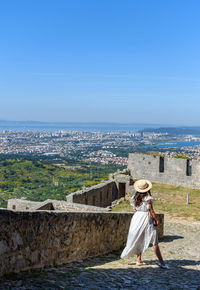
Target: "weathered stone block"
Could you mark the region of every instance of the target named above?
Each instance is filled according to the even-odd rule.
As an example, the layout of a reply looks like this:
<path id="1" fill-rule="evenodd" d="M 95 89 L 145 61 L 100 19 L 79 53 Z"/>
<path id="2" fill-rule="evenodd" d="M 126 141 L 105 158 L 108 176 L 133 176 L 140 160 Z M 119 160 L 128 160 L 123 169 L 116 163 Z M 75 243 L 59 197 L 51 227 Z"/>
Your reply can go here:
<path id="1" fill-rule="evenodd" d="M 1 240 L 0 243 L 0 255 L 1 255 L 7 252 L 9 249 L 7 242 L 5 240 Z"/>

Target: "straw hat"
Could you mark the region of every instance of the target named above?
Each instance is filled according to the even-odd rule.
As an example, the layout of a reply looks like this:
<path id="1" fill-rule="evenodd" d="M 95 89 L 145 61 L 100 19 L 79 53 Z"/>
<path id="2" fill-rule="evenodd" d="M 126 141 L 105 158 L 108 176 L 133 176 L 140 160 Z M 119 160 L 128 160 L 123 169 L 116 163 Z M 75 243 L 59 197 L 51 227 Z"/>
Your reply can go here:
<path id="1" fill-rule="evenodd" d="M 142 180 L 139 180 L 134 183 L 134 187 L 137 192 L 145 193 L 145 192 L 149 191 L 152 187 L 152 183 L 148 180 L 140 179 Z"/>

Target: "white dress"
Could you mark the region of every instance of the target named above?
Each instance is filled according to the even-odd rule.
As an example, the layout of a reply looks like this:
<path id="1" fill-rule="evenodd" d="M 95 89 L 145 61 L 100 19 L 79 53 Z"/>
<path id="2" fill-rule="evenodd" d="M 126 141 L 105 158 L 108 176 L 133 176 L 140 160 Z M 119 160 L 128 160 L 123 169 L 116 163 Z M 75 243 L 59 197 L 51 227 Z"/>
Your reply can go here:
<path id="1" fill-rule="evenodd" d="M 154 244 L 152 245 L 158 244 L 158 238 L 156 228 L 153 226 L 152 219 L 149 225 L 149 207 L 148 200 L 151 200 L 152 204 L 154 200 L 151 196 L 150 196 L 147 196 L 139 207 L 135 207 L 134 202 L 134 197 L 132 197 L 130 202 L 133 207 L 136 211 L 136 212 L 133 216 L 130 224 L 128 236 L 126 246 L 123 251 L 121 255 L 121 258 L 129 258 L 134 256 L 132 255 L 136 255 L 142 253 L 148 248 L 150 244 Z"/>

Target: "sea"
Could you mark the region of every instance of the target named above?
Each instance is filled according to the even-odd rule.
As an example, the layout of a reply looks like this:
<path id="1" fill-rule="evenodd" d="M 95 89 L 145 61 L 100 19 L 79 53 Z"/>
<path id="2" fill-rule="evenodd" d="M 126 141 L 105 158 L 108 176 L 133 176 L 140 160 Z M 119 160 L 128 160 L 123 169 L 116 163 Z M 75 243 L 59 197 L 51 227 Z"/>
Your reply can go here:
<path id="1" fill-rule="evenodd" d="M 181 142 L 175 142 L 168 144 L 170 143 L 167 143 L 159 142 L 153 145 L 152 145 L 148 147 L 155 148 L 161 148 L 165 149 L 170 148 L 178 148 L 187 147 L 200 146 L 200 141 L 183 141 Z"/>
<path id="2" fill-rule="evenodd" d="M 143 130 L 147 128 L 159 128 L 160 126 L 151 125 L 147 124 L 111 124 L 107 123 L 103 124 L 62 124 L 58 124 L 32 125 L 22 125 L 16 124 L 18 125 L 11 124 L 13 125 L 1 124 L 0 122 L 0 131 L 39 131 L 45 132 L 66 131 L 74 131 L 95 132 L 137 132 Z"/>

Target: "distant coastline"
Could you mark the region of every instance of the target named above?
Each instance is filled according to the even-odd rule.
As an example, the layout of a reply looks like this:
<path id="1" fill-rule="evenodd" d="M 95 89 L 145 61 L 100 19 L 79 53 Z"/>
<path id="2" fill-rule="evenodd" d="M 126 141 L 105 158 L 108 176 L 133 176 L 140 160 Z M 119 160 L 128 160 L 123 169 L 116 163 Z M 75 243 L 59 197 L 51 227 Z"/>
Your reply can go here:
<path id="1" fill-rule="evenodd" d="M 17 131 L 58 131 L 63 130 L 68 131 L 72 131 L 105 132 L 137 132 L 148 128 L 155 129 L 160 127 L 161 125 L 157 124 L 127 123 L 120 123 L 98 122 L 82 122 L 84 123 L 78 122 L 50 122 L 28 121 L 8 121 L 0 120 L 0 130 Z"/>
<path id="2" fill-rule="evenodd" d="M 189 135 L 200 136 L 200 126 L 172 126 L 160 124 L 146 123 L 125 123 L 103 122 L 52 122 L 30 121 L 16 121 L 0 120 L 0 131 L 4 130 L 9 131 L 38 131 L 45 132 L 63 131 L 102 132 L 108 133 L 109 132 L 133 132 L 133 133 L 137 132 L 162 133 L 166 133 L 170 136 Z"/>
<path id="3" fill-rule="evenodd" d="M 163 148 L 167 149 L 167 148 L 171 149 L 169 148 L 174 149 L 172 148 L 176 149 L 185 147 L 189 147 L 200 146 L 200 141 L 180 141 L 182 142 L 167 143 L 161 142 L 157 142 L 159 143 L 149 146 L 146 147 L 158 149 L 159 148 L 163 149 Z"/>

